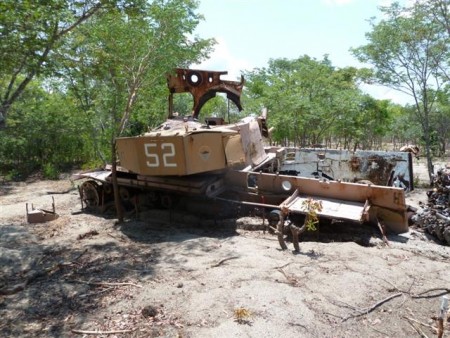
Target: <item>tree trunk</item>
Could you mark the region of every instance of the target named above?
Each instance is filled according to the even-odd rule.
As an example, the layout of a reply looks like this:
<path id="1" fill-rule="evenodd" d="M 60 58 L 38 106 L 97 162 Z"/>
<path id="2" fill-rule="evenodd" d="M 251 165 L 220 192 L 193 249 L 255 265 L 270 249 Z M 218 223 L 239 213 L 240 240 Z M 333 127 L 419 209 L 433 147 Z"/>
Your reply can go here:
<path id="1" fill-rule="evenodd" d="M 114 200 L 116 209 L 116 213 L 118 221 L 118 223 L 122 223 L 124 220 L 123 210 L 120 198 L 118 181 L 117 180 L 117 164 L 116 149 L 116 145 L 115 138 L 111 143 L 111 147 L 112 155 L 111 153 L 112 165 L 112 170 L 111 168 L 112 176 L 112 181 L 114 196 Z"/>
<path id="2" fill-rule="evenodd" d="M 2 103 L 0 107 L 0 130 L 6 128 L 6 118 L 8 110 L 10 106 L 9 103 L 3 102 Z"/>
<path id="3" fill-rule="evenodd" d="M 427 161 L 427 167 L 429 176 L 430 184 L 432 183 L 432 179 L 434 172 L 434 167 L 432 162 L 431 141 L 431 135 L 430 131 L 428 118 L 428 114 L 425 112 L 425 117 L 422 127 L 423 125 L 423 133 L 425 144 L 425 153 Z"/>
<path id="4" fill-rule="evenodd" d="M 277 225 L 277 235 L 280 246 L 282 249 L 283 250 L 287 250 L 287 246 L 284 240 L 284 226 L 285 214 L 282 209 L 280 213 L 280 219 Z"/>

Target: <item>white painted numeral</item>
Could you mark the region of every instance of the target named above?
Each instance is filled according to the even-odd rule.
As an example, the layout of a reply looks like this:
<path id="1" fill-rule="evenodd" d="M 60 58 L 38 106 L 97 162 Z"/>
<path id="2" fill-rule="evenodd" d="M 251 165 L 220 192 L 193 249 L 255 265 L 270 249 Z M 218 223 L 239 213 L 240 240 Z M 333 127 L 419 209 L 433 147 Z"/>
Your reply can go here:
<path id="1" fill-rule="evenodd" d="M 161 143 L 162 158 L 163 166 L 166 167 L 177 167 L 177 162 L 176 164 L 175 157 L 176 153 L 175 151 L 175 147 L 173 143 Z M 158 143 L 144 143 L 145 154 L 147 158 L 146 163 L 148 167 L 154 168 L 160 166 L 160 157 L 156 152 L 158 147 Z"/>
<path id="2" fill-rule="evenodd" d="M 161 146 L 161 148 L 163 152 L 163 162 L 165 167 L 175 167 L 177 166 L 176 162 L 171 162 L 171 160 L 174 160 L 175 156 L 175 148 L 173 143 L 162 143 Z M 167 151 L 166 153 L 165 149 L 169 149 L 168 153 Z"/>
<path id="3" fill-rule="evenodd" d="M 144 143 L 145 150 L 145 154 L 149 160 L 146 161 L 148 167 L 159 167 L 159 158 L 157 154 L 151 152 L 151 148 L 156 148 L 158 144 L 154 143 L 146 143 L 145 145 Z"/>

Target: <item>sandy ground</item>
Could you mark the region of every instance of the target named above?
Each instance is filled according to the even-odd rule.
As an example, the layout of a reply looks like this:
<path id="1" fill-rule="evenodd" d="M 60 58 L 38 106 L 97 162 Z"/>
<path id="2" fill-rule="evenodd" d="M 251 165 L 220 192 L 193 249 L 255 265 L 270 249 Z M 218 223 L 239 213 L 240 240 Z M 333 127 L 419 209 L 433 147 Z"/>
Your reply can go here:
<path id="1" fill-rule="evenodd" d="M 7 294 L 0 295 L 0 337 L 303 337 L 419 337 L 423 334 L 432 338 L 441 296 L 450 292 L 450 248 L 438 244 L 421 232 L 413 229 L 403 236 L 389 236 L 390 247 L 384 244 L 376 230 L 367 225 L 357 226 L 338 224 L 333 235 L 318 233 L 304 239 L 299 255 L 290 250 L 281 251 L 275 236 L 261 230 L 242 230 L 249 224 L 260 225 L 261 219 L 245 218 L 218 224 L 199 222 L 197 217 L 155 210 L 116 226 L 114 219 L 82 212 L 77 191 L 68 179 L 57 181 L 41 181 L 0 185 L 0 290 Z M 24 204 L 50 208 L 52 195 L 55 199 L 59 219 L 43 224 L 27 224 Z M 426 201 L 425 190 L 417 190 L 407 196 L 413 206 Z M 450 324 L 446 323 L 445 337 L 450 337 Z"/>

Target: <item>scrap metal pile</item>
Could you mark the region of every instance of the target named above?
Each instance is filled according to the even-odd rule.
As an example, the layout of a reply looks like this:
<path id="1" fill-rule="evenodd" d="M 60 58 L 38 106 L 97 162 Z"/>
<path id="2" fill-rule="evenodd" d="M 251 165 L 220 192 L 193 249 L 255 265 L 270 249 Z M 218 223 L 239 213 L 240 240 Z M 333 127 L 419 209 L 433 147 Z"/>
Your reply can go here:
<path id="1" fill-rule="evenodd" d="M 433 180 L 433 189 L 427 192 L 428 198 L 428 203 L 422 206 L 423 210 L 419 211 L 413 218 L 415 225 L 426 230 L 430 234 L 436 237 L 444 244 L 450 245 L 450 168 L 443 168 L 439 169 Z"/>

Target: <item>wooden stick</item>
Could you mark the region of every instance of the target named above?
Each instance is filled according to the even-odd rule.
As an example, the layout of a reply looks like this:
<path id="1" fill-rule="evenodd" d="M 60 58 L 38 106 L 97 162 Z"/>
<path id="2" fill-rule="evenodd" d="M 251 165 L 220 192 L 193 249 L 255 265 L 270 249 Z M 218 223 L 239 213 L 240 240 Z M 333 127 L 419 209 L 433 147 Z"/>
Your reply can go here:
<path id="1" fill-rule="evenodd" d="M 94 295 L 98 295 L 109 291 L 114 289 L 114 287 L 109 287 L 105 289 L 100 290 L 102 291 L 94 292 L 80 295 L 77 297 L 82 298 L 89 297 Z"/>
<path id="2" fill-rule="evenodd" d="M 299 235 L 303 233 L 306 229 L 306 220 L 305 218 L 305 222 L 302 227 L 298 227 L 293 224 L 290 225 L 290 229 L 292 233 L 294 249 L 296 250 L 294 251 L 298 253 L 300 252 L 299 243 Z"/>
<path id="3" fill-rule="evenodd" d="M 359 317 L 367 314 L 371 312 L 383 304 L 395 298 L 402 296 L 404 294 L 401 292 L 399 292 L 384 299 L 378 302 L 369 308 L 359 311 L 360 313 L 354 315 L 350 315 L 346 317 L 342 320 L 343 322 L 348 320 L 349 319 Z"/>
<path id="4" fill-rule="evenodd" d="M 444 323 L 443 318 L 438 318 L 437 321 L 438 326 L 437 329 L 437 334 L 438 338 L 442 338 L 444 333 Z"/>
<path id="5" fill-rule="evenodd" d="M 383 241 L 389 248 L 390 246 L 390 245 L 385 233 L 384 226 L 378 219 L 377 221 L 377 225 L 381 233 Z"/>
<path id="6" fill-rule="evenodd" d="M 408 322 L 422 338 L 428 338 L 428 337 L 420 328 L 420 327 L 415 326 L 413 322 L 408 319 L 409 318 L 403 317 L 405 318 L 409 321 Z"/>
<path id="7" fill-rule="evenodd" d="M 79 280 L 65 280 L 68 282 L 79 283 L 94 286 L 125 286 L 129 285 L 130 286 L 134 286 L 140 288 L 143 286 L 128 282 L 90 282 Z"/>
<path id="8" fill-rule="evenodd" d="M 133 332 L 137 329 L 123 330 L 116 330 L 106 331 L 102 331 L 96 330 L 98 331 L 84 330 L 79 330 L 73 329 L 71 330 L 73 333 L 82 334 L 92 335 L 97 334 L 109 334 L 128 333 Z"/>
<path id="9" fill-rule="evenodd" d="M 221 265 L 225 262 L 229 260 L 236 259 L 240 257 L 238 256 L 234 256 L 230 257 L 223 259 L 217 263 L 213 265 L 210 266 L 212 267 L 217 267 Z"/>
<path id="10" fill-rule="evenodd" d="M 285 216 L 285 210 L 282 208 L 280 215 L 280 219 L 277 225 L 277 237 L 282 250 L 287 250 L 287 246 L 284 240 L 283 235 L 284 224 Z"/>
<path id="11" fill-rule="evenodd" d="M 433 330 L 436 330 L 436 328 L 431 325 L 421 322 L 413 318 L 404 316 L 402 317 L 408 320 L 416 323 L 429 328 Z"/>
<path id="12" fill-rule="evenodd" d="M 415 298 L 432 298 L 437 297 L 450 293 L 450 289 L 448 288 L 433 288 L 424 291 L 416 295 L 413 295 L 410 297 Z M 425 296 L 423 295 L 425 294 L 433 291 L 443 291 L 441 292 L 442 293 Z"/>
<path id="13" fill-rule="evenodd" d="M 278 234 L 279 231 L 277 231 L 279 230 L 269 225 L 268 227 L 272 230 L 273 230 L 275 234 Z"/>

